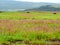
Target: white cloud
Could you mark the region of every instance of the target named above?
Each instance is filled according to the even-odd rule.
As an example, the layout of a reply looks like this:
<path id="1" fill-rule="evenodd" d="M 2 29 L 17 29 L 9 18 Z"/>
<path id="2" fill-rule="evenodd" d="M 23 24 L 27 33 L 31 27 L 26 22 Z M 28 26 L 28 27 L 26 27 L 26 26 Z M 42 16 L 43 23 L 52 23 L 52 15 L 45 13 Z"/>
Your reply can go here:
<path id="1" fill-rule="evenodd" d="M 15 0 L 16 1 L 22 1 L 33 2 L 51 2 L 56 3 L 60 3 L 59 1 L 60 1 L 60 0 Z"/>

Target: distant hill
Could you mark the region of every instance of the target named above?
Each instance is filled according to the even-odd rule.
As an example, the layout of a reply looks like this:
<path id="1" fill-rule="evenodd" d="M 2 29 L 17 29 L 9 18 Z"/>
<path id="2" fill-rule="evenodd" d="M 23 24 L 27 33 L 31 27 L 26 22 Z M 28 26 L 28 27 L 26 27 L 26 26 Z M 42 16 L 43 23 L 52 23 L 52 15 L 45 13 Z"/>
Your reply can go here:
<path id="1" fill-rule="evenodd" d="M 45 5 L 43 6 L 39 6 L 41 7 L 30 9 L 24 11 L 60 11 L 60 7 L 59 6 L 55 7 L 54 5 Z"/>
<path id="2" fill-rule="evenodd" d="M 0 0 L 0 11 L 9 11 L 7 10 L 11 11 L 15 10 L 13 11 L 19 10 L 19 11 L 27 9 L 31 9 L 41 7 L 39 6 L 50 5 L 59 6 L 60 4 L 56 3 L 48 3 L 42 2 L 38 3 L 32 2 L 24 2 L 18 1 L 14 1 L 10 0 L 12 1 L 8 0 L 10 1 L 6 0 Z"/>

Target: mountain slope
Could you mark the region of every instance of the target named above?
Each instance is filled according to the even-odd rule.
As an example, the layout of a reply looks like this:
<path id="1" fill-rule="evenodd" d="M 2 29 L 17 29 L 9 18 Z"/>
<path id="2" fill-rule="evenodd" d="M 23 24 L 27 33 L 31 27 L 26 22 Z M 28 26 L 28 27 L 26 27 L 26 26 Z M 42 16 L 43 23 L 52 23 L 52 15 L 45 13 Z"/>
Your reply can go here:
<path id="1" fill-rule="evenodd" d="M 46 3 L 42 2 L 38 3 L 31 2 L 27 2 L 15 1 L 9 1 L 11 0 L 7 1 L 8 0 L 4 1 L 0 1 L 0 10 L 6 10 L 4 11 L 11 10 L 17 10 L 24 9 L 28 9 L 37 8 L 43 5 L 60 5 L 60 4 L 54 3 Z"/>
<path id="2" fill-rule="evenodd" d="M 60 11 L 60 7 L 56 7 L 53 5 L 43 5 L 45 6 L 41 6 L 37 8 L 30 9 L 24 10 L 27 11 Z"/>

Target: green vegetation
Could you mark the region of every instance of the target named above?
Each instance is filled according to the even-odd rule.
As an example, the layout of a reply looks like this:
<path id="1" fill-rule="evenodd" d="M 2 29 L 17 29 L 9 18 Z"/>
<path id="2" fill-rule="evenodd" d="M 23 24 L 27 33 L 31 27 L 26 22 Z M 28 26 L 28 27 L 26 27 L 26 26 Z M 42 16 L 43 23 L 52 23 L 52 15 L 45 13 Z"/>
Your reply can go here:
<path id="1" fill-rule="evenodd" d="M 2 19 L 6 20 L 4 19 L 9 20 L 18 20 L 29 19 L 31 20 L 34 19 L 38 20 L 37 19 L 39 20 L 44 20 L 42 19 L 47 20 L 49 19 L 52 20 L 60 19 L 59 13 L 60 14 L 58 11 L 56 15 L 53 14 L 53 12 L 32 12 L 28 13 L 24 12 L 2 12 L 4 13 L 0 13 L 0 20 L 4 20 Z"/>
<path id="2" fill-rule="evenodd" d="M 16 39 L 24 41 L 22 42 L 23 44 L 21 45 L 24 45 L 26 43 L 30 44 L 30 43 L 34 44 L 34 43 L 38 44 L 43 43 L 47 43 L 47 40 L 50 39 L 60 39 L 60 34 L 59 36 L 60 32 L 60 20 L 57 19 L 60 19 L 60 14 L 59 16 L 60 13 L 59 12 L 55 12 L 58 14 L 53 14 L 53 12 L 32 12 L 28 13 L 24 12 L 4 12 L 0 13 L 0 43 L 9 43 L 8 39 L 9 40 L 18 40 Z"/>

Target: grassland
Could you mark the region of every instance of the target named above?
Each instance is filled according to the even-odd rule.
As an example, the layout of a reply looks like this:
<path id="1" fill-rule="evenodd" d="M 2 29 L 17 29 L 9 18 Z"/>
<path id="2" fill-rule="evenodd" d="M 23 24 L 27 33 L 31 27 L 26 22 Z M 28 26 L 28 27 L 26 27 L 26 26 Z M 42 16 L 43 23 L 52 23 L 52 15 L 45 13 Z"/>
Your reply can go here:
<path id="1" fill-rule="evenodd" d="M 60 32 L 60 14 L 58 11 L 57 14 L 53 14 L 53 12 L 32 12 L 28 13 L 24 12 L 3 12 L 1 13 L 0 14 L 0 43 L 9 43 L 8 39 L 9 41 L 9 39 L 12 40 L 18 40 L 16 39 L 22 40 L 22 44 L 20 43 L 19 45 L 25 45 L 25 43 L 28 43 L 28 45 L 32 45 L 30 44 L 35 45 L 35 44 L 38 45 L 41 43 L 45 44 L 43 43 L 48 43 L 47 40 L 50 39 L 60 39 L 60 34 L 59 36 Z M 13 45 L 12 43 L 11 45 Z"/>
<path id="2" fill-rule="evenodd" d="M 33 12 L 29 13 L 23 12 L 3 12 L 5 13 L 0 13 L 0 21 L 1 19 L 6 20 L 4 19 L 9 20 L 21 20 L 26 19 L 33 20 L 31 19 L 42 20 L 49 20 L 47 19 L 52 20 L 60 19 L 59 13 L 60 14 L 58 11 L 56 15 L 52 14 L 54 12 Z"/>

